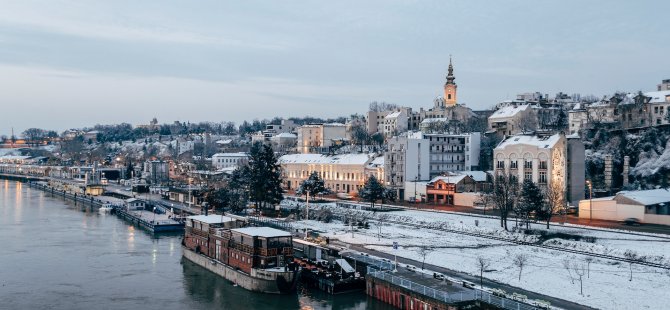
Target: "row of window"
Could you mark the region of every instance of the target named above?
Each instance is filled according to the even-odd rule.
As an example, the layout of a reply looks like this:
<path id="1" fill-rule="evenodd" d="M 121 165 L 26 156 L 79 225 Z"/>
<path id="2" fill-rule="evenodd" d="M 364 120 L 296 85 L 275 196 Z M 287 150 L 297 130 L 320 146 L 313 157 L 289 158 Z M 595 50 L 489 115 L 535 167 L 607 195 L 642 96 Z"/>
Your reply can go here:
<path id="1" fill-rule="evenodd" d="M 522 182 L 527 179 L 532 180 L 532 171 L 524 171 L 523 178 L 523 180 L 519 180 L 517 175 L 510 175 L 510 178 L 512 181 L 517 183 Z M 539 173 L 538 180 L 538 184 L 547 184 L 547 175 L 546 171 L 540 171 Z M 499 174 L 498 178 L 500 179 L 504 178 L 504 176 Z"/>
<path id="2" fill-rule="evenodd" d="M 524 160 L 524 169 L 533 169 L 533 161 Z M 505 161 L 501 160 L 500 159 L 497 163 L 496 168 L 500 169 L 504 169 L 505 167 Z M 518 169 L 518 161 L 510 161 L 510 169 Z M 540 161 L 539 164 L 539 169 L 547 169 L 547 161 Z"/>

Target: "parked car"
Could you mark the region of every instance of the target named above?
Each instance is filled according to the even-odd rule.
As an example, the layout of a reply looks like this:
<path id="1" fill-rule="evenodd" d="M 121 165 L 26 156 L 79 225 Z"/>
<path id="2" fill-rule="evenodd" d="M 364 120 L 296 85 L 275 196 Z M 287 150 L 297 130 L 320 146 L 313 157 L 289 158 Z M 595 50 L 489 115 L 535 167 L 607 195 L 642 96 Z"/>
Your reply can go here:
<path id="1" fill-rule="evenodd" d="M 641 221 L 639 219 L 635 218 L 627 218 L 623 220 L 623 223 L 626 225 L 637 226 L 641 225 Z"/>

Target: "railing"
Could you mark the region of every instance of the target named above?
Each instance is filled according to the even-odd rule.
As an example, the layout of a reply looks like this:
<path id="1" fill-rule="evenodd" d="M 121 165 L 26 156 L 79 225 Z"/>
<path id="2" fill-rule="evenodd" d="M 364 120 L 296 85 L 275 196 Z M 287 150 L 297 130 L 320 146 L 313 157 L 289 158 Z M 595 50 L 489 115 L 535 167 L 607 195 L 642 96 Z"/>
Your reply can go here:
<path id="1" fill-rule="evenodd" d="M 368 267 L 368 275 L 391 283 L 422 295 L 440 301 L 450 304 L 467 301 L 479 300 L 503 309 L 516 310 L 531 310 L 545 308 L 549 306 L 544 307 L 534 306 L 520 301 L 514 300 L 499 296 L 477 289 L 465 290 L 455 293 L 451 293 L 423 285 L 401 277 L 395 276 L 385 271 L 378 271 Z"/>

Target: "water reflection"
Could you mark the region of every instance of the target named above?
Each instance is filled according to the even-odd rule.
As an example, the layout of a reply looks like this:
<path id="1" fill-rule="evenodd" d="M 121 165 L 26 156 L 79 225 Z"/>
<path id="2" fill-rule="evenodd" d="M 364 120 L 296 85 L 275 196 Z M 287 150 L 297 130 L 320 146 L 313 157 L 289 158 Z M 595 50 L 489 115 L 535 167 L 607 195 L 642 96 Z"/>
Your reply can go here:
<path id="1" fill-rule="evenodd" d="M 330 296 L 317 291 L 303 290 L 291 295 L 270 295 L 250 292 L 234 286 L 226 280 L 182 258 L 181 249 L 181 234 L 153 235 L 113 216 L 101 214 L 87 206 L 62 199 L 14 182 L 5 181 L 0 187 L 0 276 L 0 309 L 162 309 L 262 309 L 324 309 L 347 310 L 371 309 L 388 310 L 389 306 L 367 298 L 363 293 Z"/>

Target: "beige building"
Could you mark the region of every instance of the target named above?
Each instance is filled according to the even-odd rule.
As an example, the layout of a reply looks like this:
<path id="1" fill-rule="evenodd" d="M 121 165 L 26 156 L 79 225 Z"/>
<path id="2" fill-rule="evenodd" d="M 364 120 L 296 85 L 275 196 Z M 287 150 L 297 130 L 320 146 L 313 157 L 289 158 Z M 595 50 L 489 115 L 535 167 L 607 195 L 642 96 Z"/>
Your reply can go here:
<path id="1" fill-rule="evenodd" d="M 320 152 L 347 139 L 346 125 L 337 123 L 331 123 L 327 124 L 316 124 L 304 125 L 297 128 L 297 147 L 299 152 L 305 154 L 315 152 Z"/>
<path id="2" fill-rule="evenodd" d="M 489 132 L 493 132 L 502 137 L 514 135 L 527 131 L 536 129 L 537 125 L 537 116 L 531 102 L 515 100 L 508 100 L 498 105 L 498 109 L 488 118 L 488 124 Z"/>
<path id="3" fill-rule="evenodd" d="M 542 137 L 527 135 L 510 136 L 499 144 L 494 150 L 494 160 L 495 174 L 499 176 L 504 175 L 510 175 L 520 183 L 528 179 L 541 186 L 547 186 L 557 182 L 565 191 L 567 201 L 575 204 L 584 197 L 585 172 L 584 167 L 584 148 L 579 139 L 568 139 L 562 134 L 555 135 Z"/>
<path id="4" fill-rule="evenodd" d="M 307 179 L 312 172 L 317 172 L 324 181 L 327 188 L 337 193 L 344 193 L 355 194 L 362 187 L 369 176 L 373 175 L 381 181 L 384 177 L 383 166 L 384 158 L 371 154 L 350 154 L 329 156 L 317 154 L 291 154 L 279 157 L 279 162 L 282 168 L 282 172 L 284 181 L 284 186 L 289 190 L 294 190 L 298 188 L 301 182 Z"/>

